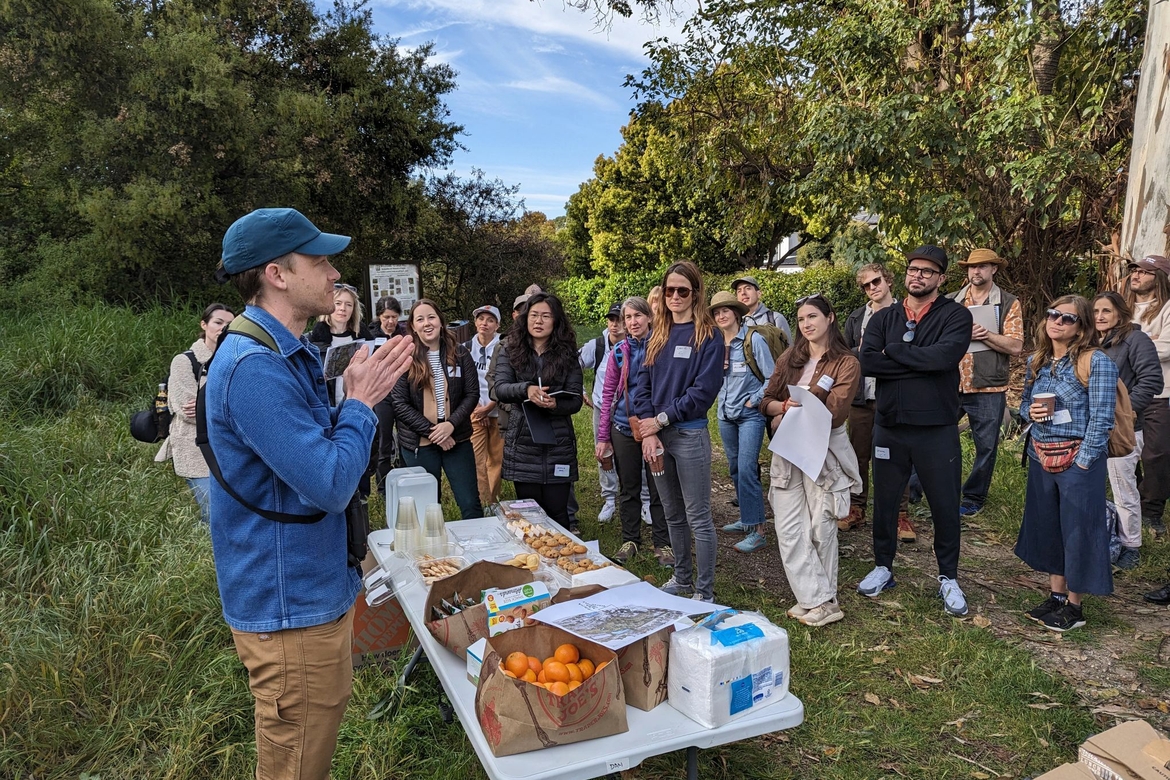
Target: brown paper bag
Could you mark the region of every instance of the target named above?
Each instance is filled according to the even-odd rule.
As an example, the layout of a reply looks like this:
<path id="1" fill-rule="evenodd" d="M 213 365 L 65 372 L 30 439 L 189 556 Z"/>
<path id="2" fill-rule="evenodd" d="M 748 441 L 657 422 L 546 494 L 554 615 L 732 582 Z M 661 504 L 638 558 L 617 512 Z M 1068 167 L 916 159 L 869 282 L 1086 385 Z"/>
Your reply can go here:
<path id="1" fill-rule="evenodd" d="M 490 639 L 484 660 L 475 700 L 476 717 L 495 756 L 504 756 L 626 732 L 628 728 L 622 683 L 615 653 L 600 645 L 586 641 L 552 626 L 539 625 L 506 632 Z M 505 676 L 501 668 L 502 659 L 512 652 L 521 651 L 539 658 L 551 656 L 560 644 L 572 643 L 599 668 L 579 687 L 563 696 L 557 696 L 536 685 Z"/>
<path id="2" fill-rule="evenodd" d="M 392 598 L 374 607 L 367 606 L 364 588 L 357 597 L 353 622 L 352 659 L 355 669 L 388 658 L 393 655 L 411 639 L 410 625 L 397 598 Z M 364 572 L 370 572 L 377 564 L 371 551 L 367 556 L 362 567 Z"/>
<path id="3" fill-rule="evenodd" d="M 625 696 L 627 704 L 641 710 L 650 711 L 667 700 L 667 670 L 670 640 L 673 627 L 668 627 L 623 648 L 617 652 Z M 563 588 L 551 599 L 554 604 L 588 597 L 606 589 L 599 585 L 587 585 L 567 589 Z"/>
<path id="4" fill-rule="evenodd" d="M 488 637 L 487 608 L 483 603 L 465 609 L 453 616 L 435 620 L 432 608 L 438 605 L 441 599 L 450 600 L 457 591 L 461 597 L 473 596 L 478 599 L 485 588 L 509 588 L 533 582 L 532 571 L 487 561 L 480 561 L 455 574 L 432 583 L 424 607 L 424 615 L 429 630 L 440 644 L 461 658 L 466 659 L 466 648 L 479 639 Z"/>

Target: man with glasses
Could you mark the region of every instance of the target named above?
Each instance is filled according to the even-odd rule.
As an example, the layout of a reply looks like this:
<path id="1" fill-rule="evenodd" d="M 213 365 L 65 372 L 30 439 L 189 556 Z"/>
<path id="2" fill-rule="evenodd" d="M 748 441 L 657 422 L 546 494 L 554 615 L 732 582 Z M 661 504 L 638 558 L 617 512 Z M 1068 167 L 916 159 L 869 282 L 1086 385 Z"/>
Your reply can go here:
<path id="1" fill-rule="evenodd" d="M 1155 343 L 1166 385 L 1144 410 L 1142 420 L 1143 442 L 1141 458 L 1143 476 L 1139 484 L 1142 506 L 1143 524 L 1150 528 L 1155 537 L 1164 535 L 1166 530 L 1163 518 L 1166 502 L 1170 495 L 1170 259 L 1157 255 L 1150 255 L 1130 263 L 1126 299 L 1133 311 L 1133 323 L 1142 329 Z"/>
<path id="2" fill-rule="evenodd" d="M 862 483 L 862 492 L 851 494 L 851 509 L 848 517 L 837 521 L 839 530 L 845 531 L 863 526 L 866 521 L 866 513 L 869 496 L 869 475 L 872 449 L 876 394 L 876 378 L 863 376 L 849 413 L 848 422 L 849 438 L 857 457 Z M 869 301 L 851 313 L 844 324 L 844 338 L 849 348 L 858 356 L 864 334 L 874 314 L 896 303 L 897 299 L 892 294 L 893 274 L 881 264 L 874 263 L 863 266 L 857 273 L 856 279 Z M 903 495 L 898 514 L 898 540 L 905 542 L 916 542 L 916 533 L 908 511 L 908 489 Z"/>
<path id="3" fill-rule="evenodd" d="M 939 570 L 939 594 L 949 615 L 967 615 L 966 598 L 956 580 L 960 545 L 959 501 L 962 461 L 957 424 L 960 409 L 959 364 L 970 343 L 973 319 L 968 309 L 938 292 L 948 264 L 947 254 L 937 246 L 924 245 L 907 254 L 906 299 L 900 304 L 887 307 L 874 314 L 863 336 L 860 360 L 863 375 L 876 377 L 876 392 L 873 457 L 874 505 L 873 530 L 875 567 L 860 583 L 857 591 L 873 599 L 895 584 L 892 568 L 897 546 L 897 516 L 900 497 L 906 488 L 912 468 L 916 470 L 930 506 L 934 531 L 934 549 Z"/>
<path id="4" fill-rule="evenodd" d="M 748 312 L 744 319 L 744 324 L 751 326 L 769 324 L 778 327 L 784 334 L 787 345 L 792 343 L 792 336 L 790 326 L 783 314 L 770 310 L 761 300 L 758 280 L 753 276 L 745 275 L 734 280 L 731 284 L 731 288 L 740 302 L 746 306 Z"/>
<path id="5" fill-rule="evenodd" d="M 982 510 L 989 490 L 997 457 L 999 435 L 1005 410 L 1010 358 L 1022 354 L 1024 331 L 1021 306 L 1017 299 L 994 283 L 995 274 L 1006 261 L 991 249 L 981 248 L 972 251 L 966 260 L 957 263 L 966 269 L 968 284 L 950 297 L 973 311 L 971 343 L 960 364 L 960 413 L 967 416 L 976 454 L 971 471 L 963 485 L 960 517 L 974 516 Z"/>

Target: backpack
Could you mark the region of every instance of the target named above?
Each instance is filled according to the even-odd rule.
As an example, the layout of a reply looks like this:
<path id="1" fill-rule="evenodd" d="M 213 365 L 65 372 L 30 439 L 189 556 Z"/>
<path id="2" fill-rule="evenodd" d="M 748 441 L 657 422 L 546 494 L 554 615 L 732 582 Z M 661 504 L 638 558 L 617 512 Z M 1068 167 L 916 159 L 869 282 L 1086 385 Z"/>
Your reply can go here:
<path id="1" fill-rule="evenodd" d="M 788 342 L 784 333 L 778 326 L 770 324 L 748 326 L 743 345 L 745 362 L 758 380 L 766 382 L 769 378 L 764 376 L 753 351 L 752 344 L 754 334 L 759 333 L 766 343 L 774 361 L 788 348 Z"/>
<path id="2" fill-rule="evenodd" d="M 168 437 L 173 414 L 169 408 L 168 393 L 169 374 L 159 385 L 152 408 L 137 412 L 131 415 L 129 426 L 132 437 L 138 441 L 146 443 L 159 443 Z M 191 349 L 181 353 L 187 356 L 191 364 L 197 385 L 203 371 L 203 366 L 197 359 Z"/>
<path id="3" fill-rule="evenodd" d="M 1108 457 L 1123 457 L 1129 455 L 1136 447 L 1135 423 L 1136 415 L 1132 408 L 1128 391 L 1122 381 L 1117 379 L 1114 426 L 1110 431 L 1108 442 Z M 1098 350 L 1088 350 L 1079 356 L 1075 370 L 1078 379 L 1087 389 L 1088 385 L 1092 353 Z"/>

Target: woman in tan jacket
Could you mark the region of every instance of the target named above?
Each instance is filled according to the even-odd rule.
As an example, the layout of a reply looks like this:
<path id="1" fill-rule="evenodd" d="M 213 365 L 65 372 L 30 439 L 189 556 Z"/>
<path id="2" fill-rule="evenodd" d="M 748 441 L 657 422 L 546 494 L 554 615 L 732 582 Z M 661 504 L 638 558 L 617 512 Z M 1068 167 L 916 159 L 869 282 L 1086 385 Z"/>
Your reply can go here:
<path id="1" fill-rule="evenodd" d="M 789 385 L 806 388 L 827 407 L 832 417 L 825 460 L 816 479 L 811 479 L 788 460 L 774 453 L 770 473 L 769 497 L 775 518 L 775 528 L 785 572 L 797 601 L 787 614 L 808 626 L 823 626 L 845 617 L 836 602 L 838 564 L 837 519 L 847 517 L 850 507 L 849 495 L 862 489 L 857 460 L 846 433 L 845 422 L 860 379 L 860 364 L 845 343 L 830 303 L 819 293 L 797 301 L 797 329 L 793 345 L 780 356 L 762 400 L 761 411 L 772 419 L 771 428 L 775 433 L 784 415 L 801 405 L 790 398 Z"/>
<path id="2" fill-rule="evenodd" d="M 198 503 L 203 523 L 209 523 L 209 492 L 210 474 L 206 463 L 195 442 L 196 434 L 195 403 L 198 390 L 206 380 L 203 368 L 214 353 L 220 333 L 234 320 L 234 313 L 222 304 L 213 302 L 205 309 L 200 322 L 202 336 L 194 342 L 188 350 L 175 356 L 171 362 L 168 381 L 168 403 L 172 413 L 169 434 L 155 458 L 156 463 L 171 460 L 176 474 L 186 480 Z"/>

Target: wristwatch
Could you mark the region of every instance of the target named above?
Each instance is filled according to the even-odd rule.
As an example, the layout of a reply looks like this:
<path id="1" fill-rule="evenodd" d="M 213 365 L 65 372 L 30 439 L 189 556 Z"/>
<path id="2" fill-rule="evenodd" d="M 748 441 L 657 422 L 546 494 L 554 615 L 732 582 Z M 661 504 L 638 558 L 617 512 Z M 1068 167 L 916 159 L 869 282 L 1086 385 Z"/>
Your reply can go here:
<path id="1" fill-rule="evenodd" d="M 661 412 L 655 418 L 660 430 L 668 427 L 670 423 L 668 418 L 665 412 Z"/>

